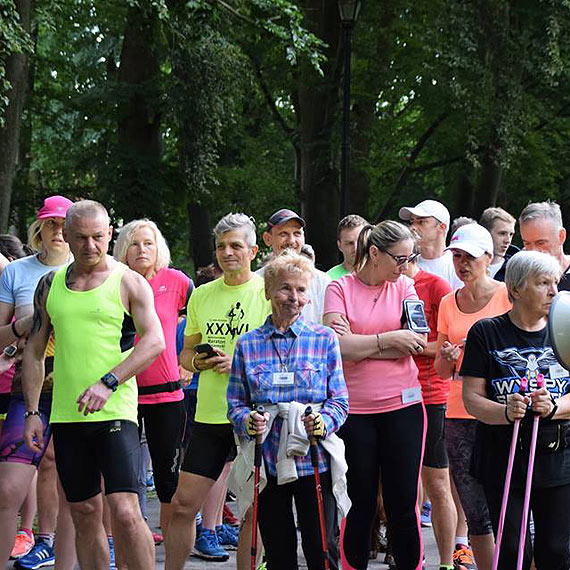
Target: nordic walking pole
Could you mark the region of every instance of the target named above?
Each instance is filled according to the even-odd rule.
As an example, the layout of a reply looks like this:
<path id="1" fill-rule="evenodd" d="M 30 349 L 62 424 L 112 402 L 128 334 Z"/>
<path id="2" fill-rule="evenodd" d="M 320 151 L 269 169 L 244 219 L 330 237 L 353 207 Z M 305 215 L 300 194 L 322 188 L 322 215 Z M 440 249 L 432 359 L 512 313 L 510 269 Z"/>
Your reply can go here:
<path id="1" fill-rule="evenodd" d="M 529 451 L 529 460 L 527 470 L 527 476 L 525 490 L 521 528 L 519 540 L 519 546 L 517 562 L 517 570 L 521 570 L 523 565 L 524 551 L 529 510 L 530 498 L 534 465 L 536 449 L 536 445 L 539 426 L 540 415 L 536 413 L 534 415 L 531 439 Z M 539 374 L 537 378 L 538 389 L 544 387 L 544 378 L 543 374 Z"/>
<path id="2" fill-rule="evenodd" d="M 251 570 L 256 570 L 257 558 L 257 514 L 258 506 L 259 484 L 262 453 L 262 441 L 263 435 L 256 435 L 255 438 L 254 465 L 254 490 L 253 497 L 252 520 L 251 558 Z M 262 415 L 264 414 L 264 408 L 262 405 L 258 405 L 253 410 Z"/>
<path id="3" fill-rule="evenodd" d="M 318 461 L 318 445 L 317 440 L 314 436 L 310 436 L 310 447 L 311 461 L 314 471 L 319 519 L 322 549 L 324 562 L 324 566 L 325 570 L 330 570 L 328 547 L 327 542 L 323 500 Z M 308 405 L 305 411 L 305 416 L 312 414 L 312 407 Z"/>
<path id="4" fill-rule="evenodd" d="M 515 419 L 514 423 L 507 468 L 503 495 L 502 499 L 499 523 L 495 545 L 492 564 L 492 570 L 497 570 L 503 533 L 511 481 L 517 442 L 520 425 L 520 419 Z M 521 378 L 519 393 L 524 395 L 526 391 L 528 383 L 527 377 Z"/>

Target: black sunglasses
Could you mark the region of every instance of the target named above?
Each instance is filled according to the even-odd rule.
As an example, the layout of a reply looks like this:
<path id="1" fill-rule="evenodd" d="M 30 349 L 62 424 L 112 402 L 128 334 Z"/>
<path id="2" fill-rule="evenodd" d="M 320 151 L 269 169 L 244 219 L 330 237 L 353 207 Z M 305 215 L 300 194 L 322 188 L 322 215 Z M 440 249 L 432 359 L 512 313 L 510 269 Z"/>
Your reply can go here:
<path id="1" fill-rule="evenodd" d="M 407 263 L 411 263 L 415 261 L 419 255 L 419 253 L 414 253 L 409 256 L 396 256 L 390 253 L 390 252 L 386 250 L 383 252 L 388 255 L 395 261 L 397 266 L 401 266 Z"/>

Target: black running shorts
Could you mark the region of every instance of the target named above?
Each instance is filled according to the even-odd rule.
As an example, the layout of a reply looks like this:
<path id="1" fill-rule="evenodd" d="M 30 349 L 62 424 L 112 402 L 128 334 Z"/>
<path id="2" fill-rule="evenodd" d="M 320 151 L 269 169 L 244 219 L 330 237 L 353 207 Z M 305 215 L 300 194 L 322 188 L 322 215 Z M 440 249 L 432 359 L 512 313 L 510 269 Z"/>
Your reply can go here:
<path id="1" fill-rule="evenodd" d="M 57 470 L 68 502 L 82 502 L 101 493 L 101 475 L 103 476 L 106 495 L 121 492 L 137 493 L 137 471 L 139 464 L 140 445 L 137 425 L 131 421 L 122 420 L 95 422 L 57 423 L 52 425 Z"/>
<path id="2" fill-rule="evenodd" d="M 424 454 L 423 462 L 423 466 L 434 468 L 447 468 L 449 464 L 445 441 L 445 426 L 446 404 L 430 404 L 425 406 L 427 422 L 427 429 Z"/>
<path id="3" fill-rule="evenodd" d="M 231 424 L 207 424 L 195 422 L 190 440 L 181 469 L 186 472 L 203 476 L 215 480 L 220 476 L 226 462 L 235 458 L 235 441 Z"/>

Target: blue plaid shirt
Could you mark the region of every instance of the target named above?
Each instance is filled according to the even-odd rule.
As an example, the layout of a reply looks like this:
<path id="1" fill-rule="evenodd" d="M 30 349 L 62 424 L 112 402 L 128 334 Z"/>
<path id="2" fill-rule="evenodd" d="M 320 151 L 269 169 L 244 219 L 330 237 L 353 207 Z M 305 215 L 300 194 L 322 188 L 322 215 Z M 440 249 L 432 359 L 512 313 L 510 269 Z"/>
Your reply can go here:
<path id="1" fill-rule="evenodd" d="M 246 436 L 246 422 L 254 404 L 268 405 L 293 401 L 304 403 L 322 403 L 321 412 L 328 434 L 334 433 L 345 422 L 348 412 L 348 394 L 344 378 L 339 343 L 332 329 L 318 324 L 305 322 L 301 316 L 283 333 L 276 330 L 270 315 L 262 326 L 243 335 L 238 339 L 235 349 L 227 393 L 229 418 L 237 435 Z M 277 417 L 263 445 L 263 455 L 268 473 L 275 476 L 282 418 Z M 298 476 L 304 476 L 314 473 L 309 454 L 304 457 L 295 457 Z M 293 385 L 273 385 L 273 373 L 282 372 L 284 368 L 295 375 Z M 329 456 L 319 444 L 319 472 L 329 470 Z"/>

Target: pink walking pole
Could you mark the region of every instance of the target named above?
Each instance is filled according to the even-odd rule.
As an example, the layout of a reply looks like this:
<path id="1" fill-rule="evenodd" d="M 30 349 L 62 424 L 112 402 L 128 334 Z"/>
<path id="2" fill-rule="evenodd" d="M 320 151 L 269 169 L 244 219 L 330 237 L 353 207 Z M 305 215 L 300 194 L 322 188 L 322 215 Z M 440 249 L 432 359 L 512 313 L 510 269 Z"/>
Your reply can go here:
<path id="1" fill-rule="evenodd" d="M 529 453 L 529 460 L 527 470 L 527 475 L 523 508 L 517 563 L 516 570 L 522 570 L 526 535 L 526 531 L 528 520 L 530 497 L 537 439 L 539 425 L 540 415 L 535 413 L 533 420 L 533 425 Z M 544 387 L 544 376 L 540 373 L 537 378 L 538 389 Z"/>
<path id="2" fill-rule="evenodd" d="M 519 429 L 520 427 L 520 419 L 516 419 L 514 423 L 507 468 L 503 495 L 502 499 L 499 523 L 495 545 L 492 564 L 492 570 L 497 570 L 503 533 L 511 481 Z M 521 378 L 519 393 L 523 395 L 526 391 L 528 383 L 527 377 Z"/>

